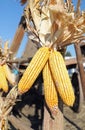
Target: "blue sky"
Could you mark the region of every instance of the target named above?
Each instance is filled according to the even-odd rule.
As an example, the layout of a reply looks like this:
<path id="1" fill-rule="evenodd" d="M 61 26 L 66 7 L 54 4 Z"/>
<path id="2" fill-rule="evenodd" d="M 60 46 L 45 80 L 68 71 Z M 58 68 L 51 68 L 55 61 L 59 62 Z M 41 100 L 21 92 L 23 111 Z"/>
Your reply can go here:
<path id="1" fill-rule="evenodd" d="M 20 21 L 22 14 L 23 14 L 24 6 L 21 6 L 20 2 L 18 1 L 20 0 L 0 0 L 0 37 L 3 41 L 3 42 L 7 40 L 9 40 L 10 44 L 11 44 L 16 31 L 18 27 L 18 25 Z M 23 51 L 23 49 L 24 49 L 27 42 L 27 38 L 25 35 L 25 38 L 23 40 L 18 53 L 17 56 L 20 57 Z"/>
<path id="2" fill-rule="evenodd" d="M 4 40 L 7 39 L 12 39 L 14 35 L 15 31 L 17 27 L 21 16 L 23 12 L 23 8 L 20 4 L 18 0 L 0 0 L 0 35 Z"/>
<path id="3" fill-rule="evenodd" d="M 74 47 L 75 46 L 71 45 L 67 47 L 67 51 L 70 51 L 72 56 L 73 56 L 77 55 L 75 53 Z M 84 10 L 85 12 L 85 0 L 81 0 L 81 10 Z M 73 3 L 75 6 L 78 0 L 73 0 Z"/>
<path id="4" fill-rule="evenodd" d="M 10 45 L 12 41 L 14 36 L 19 23 L 21 17 L 23 13 L 24 6 L 21 6 L 20 2 L 18 1 L 20 0 L 0 0 L 0 38 L 4 41 L 8 40 L 10 41 Z M 25 35 L 21 45 L 18 53 L 17 56 L 20 57 L 24 49 L 27 42 L 27 36 Z M 71 52 L 72 55 L 75 56 L 75 52 L 73 46 L 71 46 L 73 45 L 69 46 L 67 50 Z M 82 1 L 81 4 L 81 9 L 84 10 L 85 10 L 85 0 L 80 0 Z M 74 5 L 77 1 L 78 0 L 73 0 Z"/>

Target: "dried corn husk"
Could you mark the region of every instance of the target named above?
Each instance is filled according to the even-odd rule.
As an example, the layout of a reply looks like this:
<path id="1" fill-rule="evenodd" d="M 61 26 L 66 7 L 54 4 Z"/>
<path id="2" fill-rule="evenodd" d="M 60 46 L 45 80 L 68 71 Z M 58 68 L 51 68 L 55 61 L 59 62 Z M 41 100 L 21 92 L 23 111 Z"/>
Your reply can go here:
<path id="1" fill-rule="evenodd" d="M 38 1 L 30 0 L 29 1 L 29 5 L 31 13 L 32 18 L 34 22 L 34 24 L 36 28 L 37 31 L 39 31 L 40 23 L 41 19 L 40 14 L 39 5 L 38 7 L 39 0 Z"/>
<path id="2" fill-rule="evenodd" d="M 17 86 L 13 87 L 7 95 L 6 98 L 5 96 L 3 100 L 3 97 L 0 97 L 0 129 L 2 130 L 2 128 L 6 130 L 8 126 L 7 125 L 7 117 L 9 113 L 10 113 L 12 109 L 15 104 L 18 93 L 17 88 Z M 3 125 L 4 122 L 4 127 Z"/>
<path id="3" fill-rule="evenodd" d="M 4 55 L 4 56 L 8 55 L 9 51 L 8 44 L 9 46 L 9 41 L 6 41 L 4 44 L 4 51 L 3 49 L 4 53 L 3 51 Z"/>
<path id="4" fill-rule="evenodd" d="M 8 65 L 6 64 L 5 64 L 1 67 L 3 67 L 3 70 L 7 80 L 8 80 L 10 84 L 14 86 L 15 84 L 16 86 L 16 78 L 14 73 L 12 73 L 12 72 Z"/>
<path id="5" fill-rule="evenodd" d="M 62 47 L 64 45 L 70 44 L 79 40 L 84 35 L 85 31 L 85 14 L 84 10 L 82 13 L 80 10 L 80 0 L 78 0 L 78 5 L 77 3 L 76 12 L 74 9 L 74 5 L 73 7 L 72 1 L 65 0 L 67 1 L 61 0 L 39 0 L 41 1 L 37 0 L 33 1 L 34 0 L 29 0 L 29 9 L 31 13 L 30 12 L 29 22 L 32 21 L 30 22 L 34 21 L 33 22 L 32 28 L 33 26 L 36 31 L 37 29 L 37 39 L 39 39 L 39 41 L 37 40 L 43 47 L 43 45 L 48 46 L 53 46 L 55 44 L 58 46 L 56 47 L 60 46 Z M 28 14 L 29 16 L 29 13 Z"/>

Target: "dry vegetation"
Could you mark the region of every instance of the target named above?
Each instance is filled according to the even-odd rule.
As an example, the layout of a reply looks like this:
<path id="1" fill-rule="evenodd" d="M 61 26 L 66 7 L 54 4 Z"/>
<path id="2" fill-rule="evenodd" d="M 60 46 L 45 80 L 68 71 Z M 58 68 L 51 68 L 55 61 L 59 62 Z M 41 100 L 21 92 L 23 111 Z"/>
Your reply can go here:
<path id="1" fill-rule="evenodd" d="M 85 12 L 80 10 L 80 0 L 78 0 L 76 7 L 76 9 L 74 9 L 74 5 L 73 5 L 71 0 L 66 0 L 65 2 L 62 0 L 21 0 L 22 5 L 23 4 L 26 4 L 26 6 L 24 10 L 24 19 L 25 17 L 26 26 L 25 30 L 28 34 L 28 37 L 39 47 L 44 46 L 52 48 L 58 50 L 62 52 L 63 48 L 71 44 L 78 44 L 82 41 L 85 40 Z M 28 97 L 27 95 L 23 95 L 24 99 L 23 97 L 24 100 L 22 100 L 22 96 L 20 95 L 19 94 L 17 86 L 18 82 L 18 79 L 16 79 L 15 75 L 12 71 L 13 68 L 16 68 L 13 63 L 15 62 L 12 51 L 15 45 L 13 44 L 14 45 L 9 48 L 8 46 L 8 42 L 7 42 L 4 44 L 4 48 L 0 47 L 0 66 L 1 68 L 5 65 L 9 66 L 7 67 L 3 73 L 4 79 L 3 83 L 2 81 L 2 77 L 0 77 L 1 88 L 0 95 L 0 129 L 3 130 L 7 130 L 8 128 L 8 119 L 9 119 L 11 123 L 11 119 L 12 120 L 11 116 L 9 116 L 15 104 L 15 112 L 16 110 L 16 106 L 23 108 L 22 106 L 26 106 L 23 101 L 27 102 Z M 18 121 L 17 118 L 13 117 L 13 119 L 15 119 L 14 123 L 14 124 L 16 128 L 21 130 L 23 129 L 23 123 L 21 123 L 22 124 L 20 128 L 19 127 L 20 125 L 20 118 Z M 25 118 L 29 118 L 32 119 L 29 117 L 24 117 L 26 116 L 31 115 L 27 113 L 25 114 L 23 109 L 19 111 L 16 112 L 20 112 L 21 116 L 22 114 L 25 116 L 23 117 L 27 122 L 29 121 Z M 36 92 L 37 94 L 43 98 L 44 97 L 40 95 L 42 94 Z M 40 109 L 38 105 L 40 103 L 36 104 L 36 106 L 39 110 Z M 15 121 L 19 122 L 18 123 L 18 125 L 16 127 Z M 20 103 L 16 100 L 20 99 L 21 96 L 21 100 Z M 42 108 L 43 102 L 43 101 L 41 101 L 41 106 Z M 24 129 L 24 130 L 27 129 L 28 125 Z M 34 99 L 29 99 L 31 100 L 34 102 Z M 28 104 L 32 106 L 31 102 Z M 40 119 L 43 119 L 43 114 L 42 116 Z M 12 61 L 12 64 L 10 64 L 10 61 Z M 39 98 L 35 100 L 37 100 L 40 101 Z M 7 86 L 5 89 L 4 86 Z M 33 94 L 34 98 L 36 97 Z M 15 53 L 17 52 L 15 51 L 14 51 Z M 42 109 L 41 113 L 43 111 Z M 38 128 L 35 129 L 38 130 Z M 23 71 L 22 74 L 23 76 Z M 40 121 L 41 124 L 41 120 Z"/>

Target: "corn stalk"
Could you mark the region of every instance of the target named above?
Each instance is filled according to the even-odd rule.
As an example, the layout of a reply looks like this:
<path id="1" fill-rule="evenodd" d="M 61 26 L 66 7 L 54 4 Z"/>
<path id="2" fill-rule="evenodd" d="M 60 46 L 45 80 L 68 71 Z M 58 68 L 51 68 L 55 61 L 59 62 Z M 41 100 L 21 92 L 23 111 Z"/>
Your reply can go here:
<path id="1" fill-rule="evenodd" d="M 12 110 L 13 106 L 15 105 L 16 99 L 18 94 L 17 87 L 13 87 L 7 95 L 8 96 L 4 97 L 0 96 L 0 129 L 3 130 L 8 130 L 8 116 Z"/>

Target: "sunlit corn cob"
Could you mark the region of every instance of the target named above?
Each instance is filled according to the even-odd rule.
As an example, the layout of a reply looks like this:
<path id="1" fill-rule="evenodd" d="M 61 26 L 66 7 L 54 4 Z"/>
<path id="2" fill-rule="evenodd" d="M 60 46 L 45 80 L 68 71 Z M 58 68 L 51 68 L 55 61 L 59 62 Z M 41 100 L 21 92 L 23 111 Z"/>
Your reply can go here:
<path id="1" fill-rule="evenodd" d="M 1 130 L 5 130 L 6 128 L 6 120 L 4 119 L 2 119 L 1 124 Z"/>
<path id="2" fill-rule="evenodd" d="M 43 74 L 44 88 L 44 93 L 46 102 L 49 108 L 54 111 L 55 110 L 57 110 L 58 104 L 58 97 L 54 82 L 52 76 L 49 66 L 49 63 L 47 62 L 43 69 Z"/>
<path id="3" fill-rule="evenodd" d="M 23 93 L 29 90 L 35 81 L 41 71 L 46 63 L 49 57 L 49 48 L 45 47 L 41 47 L 36 53 L 29 64 L 22 77 L 20 81 L 19 80 L 18 89 L 20 93 Z"/>
<path id="4" fill-rule="evenodd" d="M 3 70 L 3 68 L 0 64 L 0 87 L 4 92 L 8 92 L 8 84 Z"/>
<path id="5" fill-rule="evenodd" d="M 68 72 L 66 68 L 66 66 L 63 58 L 60 52 L 59 52 L 55 50 L 50 52 L 49 61 L 50 66 L 54 80 L 57 87 L 57 89 L 64 103 L 68 105 L 69 106 L 73 106 L 73 104 L 75 100 L 74 91 L 69 77 Z"/>
<path id="6" fill-rule="evenodd" d="M 3 71 L 4 71 L 6 77 L 10 84 L 14 85 L 12 86 L 16 85 L 15 76 L 11 71 L 8 65 L 6 64 L 5 64 L 1 67 L 3 67 Z"/>

